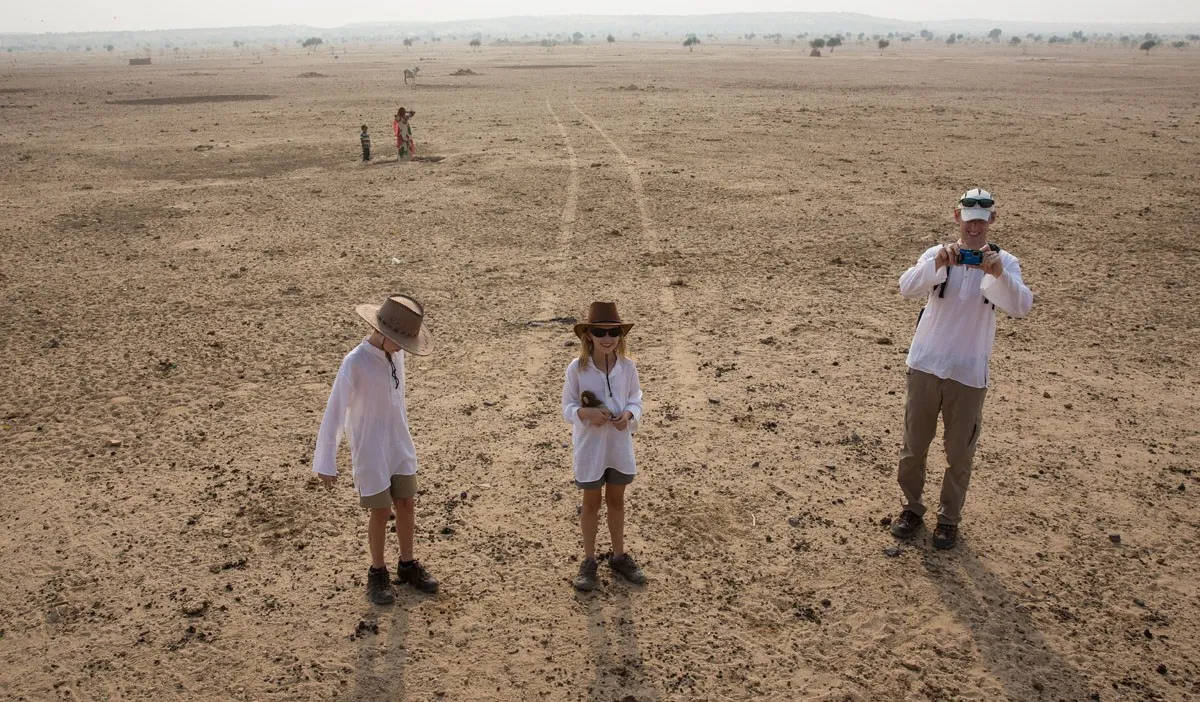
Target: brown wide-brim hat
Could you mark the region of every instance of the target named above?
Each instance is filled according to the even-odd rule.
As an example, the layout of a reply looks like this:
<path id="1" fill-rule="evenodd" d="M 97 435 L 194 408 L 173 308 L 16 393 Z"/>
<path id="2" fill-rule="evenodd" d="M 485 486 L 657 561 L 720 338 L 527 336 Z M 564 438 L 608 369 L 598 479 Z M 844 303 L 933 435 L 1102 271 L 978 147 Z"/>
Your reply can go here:
<path id="1" fill-rule="evenodd" d="M 424 322 L 424 313 L 422 304 L 411 296 L 399 293 L 395 293 L 388 296 L 382 305 L 366 304 L 357 305 L 354 311 L 377 331 L 404 350 L 419 356 L 429 355 L 433 349 L 432 337 Z"/>
<path id="2" fill-rule="evenodd" d="M 590 327 L 620 327 L 623 334 L 627 334 L 634 325 L 630 323 L 625 323 L 621 320 L 615 302 L 592 302 L 588 310 L 587 321 L 574 325 L 574 333 L 581 338 L 586 335 Z"/>

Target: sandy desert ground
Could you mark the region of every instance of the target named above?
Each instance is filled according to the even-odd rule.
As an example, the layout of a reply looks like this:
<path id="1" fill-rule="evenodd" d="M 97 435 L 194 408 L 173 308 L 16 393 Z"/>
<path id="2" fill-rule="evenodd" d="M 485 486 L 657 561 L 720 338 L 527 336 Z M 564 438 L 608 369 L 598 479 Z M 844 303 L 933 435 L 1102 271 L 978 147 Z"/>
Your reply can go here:
<path id="1" fill-rule="evenodd" d="M 353 47 L 338 54 L 169 56 L 139 68 L 109 56 L 9 58 L 0 70 L 0 470 L 0 698 L 22 700 L 1187 700 L 1200 695 L 1200 322 L 1200 145 L 1200 51 L 981 47 L 842 48 L 819 60 L 788 46 L 705 46 L 691 55 L 675 44 L 621 44 L 577 48 Z M 900 299 L 895 280 L 925 247 L 953 237 L 953 198 L 976 183 L 991 187 L 1001 204 L 993 239 L 1019 256 L 1036 303 L 1029 319 L 1000 321 L 984 430 L 959 549 L 935 553 L 925 535 L 891 558 L 884 519 L 898 511 L 895 462 L 902 419 L 904 356 L 919 305 Z M 365 520 L 347 480 L 330 492 L 313 485 L 308 462 L 337 363 L 365 334 L 352 306 L 406 290 L 426 301 L 438 354 L 409 362 L 409 409 L 421 461 L 417 553 L 444 585 L 436 598 L 401 590 L 395 608 L 365 602 Z M 601 592 L 581 597 L 569 587 L 580 554 L 567 429 L 558 410 L 563 370 L 575 351 L 567 322 L 595 298 L 615 298 L 630 320 L 648 408 L 636 445 L 642 473 L 629 494 L 630 547 L 652 579 L 643 589 L 605 578 Z M 443 159 L 397 165 L 388 144 L 390 116 L 400 104 L 413 109 L 418 155 Z M 358 124 L 370 124 L 379 161 L 358 163 Z M 929 491 L 935 496 L 944 463 L 935 442 Z M 403 65 L 423 67 L 416 86 L 402 85 Z"/>

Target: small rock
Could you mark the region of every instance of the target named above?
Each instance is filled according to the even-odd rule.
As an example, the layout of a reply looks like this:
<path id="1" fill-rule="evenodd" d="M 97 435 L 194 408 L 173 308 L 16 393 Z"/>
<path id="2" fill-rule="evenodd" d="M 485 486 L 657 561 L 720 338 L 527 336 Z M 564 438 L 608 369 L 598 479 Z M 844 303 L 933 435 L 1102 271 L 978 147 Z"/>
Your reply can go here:
<path id="1" fill-rule="evenodd" d="M 1145 609 L 1146 605 L 1145 601 L 1140 598 L 1135 597 L 1133 600 L 1134 604 Z"/>
<path id="2" fill-rule="evenodd" d="M 911 661 L 901 661 L 901 665 L 905 668 L 913 672 L 920 672 L 922 669 L 918 663 Z"/>
<path id="3" fill-rule="evenodd" d="M 721 398 L 717 397 L 709 397 L 708 400 L 709 403 L 714 405 L 718 405 L 722 402 Z"/>
<path id="4" fill-rule="evenodd" d="M 1051 394 L 1047 391 L 1044 391 L 1043 396 L 1044 398 L 1049 399 L 1051 398 Z"/>
<path id="5" fill-rule="evenodd" d="M 801 522 L 800 517 L 790 517 L 787 521 L 790 526 L 794 527 L 798 527 Z"/>
<path id="6" fill-rule="evenodd" d="M 454 528 L 450 526 L 446 526 L 441 529 L 441 534 L 446 535 L 451 535 L 455 534 Z"/>
<path id="7" fill-rule="evenodd" d="M 824 599 L 821 601 L 821 605 L 825 608 L 829 608 L 831 605 L 831 601 L 828 599 Z"/>
<path id="8" fill-rule="evenodd" d="M 206 600 L 202 600 L 198 601 L 191 601 L 183 603 L 182 608 L 183 613 L 189 617 L 196 617 L 203 616 L 206 612 L 209 606 L 209 602 Z"/>
<path id="9" fill-rule="evenodd" d="M 890 526 L 893 520 L 891 516 L 886 516 L 880 519 L 880 524 L 883 526 Z"/>
<path id="10" fill-rule="evenodd" d="M 893 340 L 887 337 L 880 337 L 875 341 L 879 345 L 893 345 Z"/>
<path id="11" fill-rule="evenodd" d="M 1146 639 L 1151 639 L 1151 641 L 1154 637 L 1153 633 L 1148 629 L 1145 629 L 1143 633 Z"/>
<path id="12" fill-rule="evenodd" d="M 893 546 L 882 549 L 885 556 L 893 558 L 901 556 L 902 550 L 898 547 Z"/>
<path id="13" fill-rule="evenodd" d="M 1110 533 L 1108 536 L 1109 541 L 1115 544 L 1121 544 L 1122 540 L 1121 534 L 1117 533 Z"/>
<path id="14" fill-rule="evenodd" d="M 1160 663 L 1157 668 L 1157 672 L 1161 675 L 1167 675 L 1168 670 L 1166 665 Z"/>
<path id="15" fill-rule="evenodd" d="M 109 439 L 107 442 L 107 446 L 111 448 L 116 448 L 122 446 L 122 441 L 119 439 Z"/>
<path id="16" fill-rule="evenodd" d="M 46 345 L 47 348 L 59 348 L 61 344 L 59 340 L 53 337 Z"/>
<path id="17" fill-rule="evenodd" d="M 1064 406 L 1065 409 L 1069 410 L 1073 409 L 1073 404 L 1071 403 L 1065 403 Z"/>

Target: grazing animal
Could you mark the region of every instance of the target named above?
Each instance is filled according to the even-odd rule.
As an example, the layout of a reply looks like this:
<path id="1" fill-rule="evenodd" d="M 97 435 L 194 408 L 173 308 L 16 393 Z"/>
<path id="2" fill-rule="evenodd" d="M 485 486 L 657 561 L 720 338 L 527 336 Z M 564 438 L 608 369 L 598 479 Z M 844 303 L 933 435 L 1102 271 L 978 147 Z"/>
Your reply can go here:
<path id="1" fill-rule="evenodd" d="M 415 85 L 417 74 L 419 73 L 420 67 L 406 68 L 404 70 L 404 81 L 407 86 L 410 77 Z"/>

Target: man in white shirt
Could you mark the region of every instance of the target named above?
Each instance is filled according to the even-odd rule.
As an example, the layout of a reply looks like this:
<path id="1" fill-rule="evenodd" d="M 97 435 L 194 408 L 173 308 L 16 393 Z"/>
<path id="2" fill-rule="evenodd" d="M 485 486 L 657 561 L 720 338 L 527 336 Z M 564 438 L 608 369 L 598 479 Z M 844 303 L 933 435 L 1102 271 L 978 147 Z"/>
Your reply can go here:
<path id="1" fill-rule="evenodd" d="M 417 457 L 408 425 L 405 396 L 404 351 L 423 356 L 432 352 L 432 338 L 423 322 L 424 309 L 418 301 L 406 295 L 392 294 L 380 305 L 359 305 L 355 310 L 375 331 L 347 354 L 338 370 L 319 431 L 312 468 L 323 483 L 332 488 L 337 479 L 337 448 L 344 434 L 348 435 L 355 483 L 361 506 L 369 510 L 368 537 L 371 560 L 367 583 L 367 598 L 378 605 L 392 604 L 395 598 L 385 560 L 385 542 L 388 523 L 394 512 L 400 552 L 396 584 L 409 584 L 424 592 L 437 592 L 438 583 L 413 556 Z"/>
<path id="2" fill-rule="evenodd" d="M 935 434 L 938 415 L 943 415 L 944 443 L 948 464 L 943 480 L 933 545 L 943 550 L 955 546 L 981 427 L 982 409 L 988 386 L 988 366 L 995 335 L 995 308 L 1019 319 L 1029 314 L 1033 295 L 1023 282 L 1018 258 L 988 241 L 988 229 L 996 220 L 995 201 L 989 192 L 976 188 L 961 196 L 953 214 L 961 235 L 956 243 L 931 247 L 899 279 L 901 294 L 908 299 L 926 299 L 909 351 L 904 435 L 897 476 L 903 495 L 901 515 L 892 522 L 891 531 L 898 538 L 911 538 L 922 525 L 926 507 L 922 500 L 928 450 Z"/>

